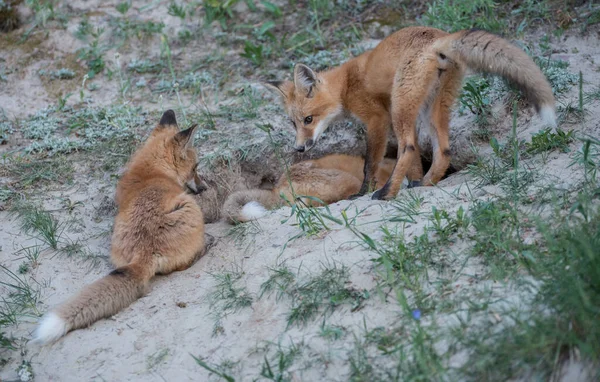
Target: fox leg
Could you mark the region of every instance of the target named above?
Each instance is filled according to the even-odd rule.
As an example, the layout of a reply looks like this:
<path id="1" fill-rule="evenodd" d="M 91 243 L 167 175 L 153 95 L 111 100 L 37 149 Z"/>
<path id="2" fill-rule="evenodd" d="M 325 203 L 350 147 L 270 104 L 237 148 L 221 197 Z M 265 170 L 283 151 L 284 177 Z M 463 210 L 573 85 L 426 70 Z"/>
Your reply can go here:
<path id="1" fill-rule="evenodd" d="M 422 174 L 416 162 L 420 161 L 417 138 L 416 121 L 433 82 L 438 74 L 436 58 L 426 56 L 412 64 L 402 65 L 402 71 L 394 81 L 391 99 L 392 118 L 393 128 L 399 143 L 398 154 L 398 160 L 390 178 L 383 188 L 374 193 L 373 199 L 389 199 L 395 197 L 400 189 L 403 180 L 410 171 L 410 176 L 418 176 Z M 414 181 L 419 179 L 408 179 Z"/>
<path id="2" fill-rule="evenodd" d="M 362 184 L 358 193 L 350 196 L 350 200 L 368 193 L 372 184 L 376 184 L 377 179 L 375 179 L 377 174 L 379 165 L 384 158 L 387 145 L 387 135 L 390 122 L 389 114 L 386 110 L 382 109 L 378 114 L 367 121 L 367 146 L 363 172 L 364 176 Z"/>
<path id="3" fill-rule="evenodd" d="M 407 177 L 409 182 L 408 184 L 408 188 L 418 187 L 421 186 L 423 177 L 423 169 L 421 159 L 420 150 L 417 141 L 415 144 L 415 155 L 417 159 L 413 163 L 413 164 L 409 169 L 407 173 Z"/>
<path id="4" fill-rule="evenodd" d="M 450 164 L 451 154 L 449 143 L 449 125 L 451 113 L 450 110 L 453 103 L 457 96 L 460 86 L 461 74 L 456 70 L 448 70 L 442 76 L 442 81 L 440 93 L 434 103 L 431 118 L 431 122 L 436 136 L 432 137 L 433 143 L 433 159 L 431 167 L 423 179 L 423 186 L 430 186 L 435 184 L 440 181 L 445 174 Z"/>

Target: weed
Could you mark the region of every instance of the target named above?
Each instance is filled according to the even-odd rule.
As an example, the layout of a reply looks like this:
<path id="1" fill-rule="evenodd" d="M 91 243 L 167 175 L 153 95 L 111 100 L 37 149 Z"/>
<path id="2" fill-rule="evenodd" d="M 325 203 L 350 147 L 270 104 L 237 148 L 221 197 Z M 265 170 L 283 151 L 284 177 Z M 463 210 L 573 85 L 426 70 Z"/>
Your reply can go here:
<path id="1" fill-rule="evenodd" d="M 221 320 L 230 314 L 235 313 L 242 309 L 251 305 L 253 298 L 247 291 L 245 287 L 236 286 L 243 274 L 238 272 L 227 272 L 220 274 L 213 274 L 212 276 L 215 280 L 217 284 L 213 287 L 213 291 L 208 294 L 207 298 L 210 303 L 211 309 L 211 314 L 215 319 L 215 329 L 213 332 L 214 335 L 223 330 L 221 326 Z"/>
<path id="2" fill-rule="evenodd" d="M 238 224 L 229 229 L 227 236 L 231 237 L 236 246 L 241 247 L 245 241 L 250 235 L 253 239 L 252 242 L 248 244 L 247 249 L 254 241 L 254 237 L 263 231 L 259 224 L 255 221 L 251 221 L 244 224 Z"/>
<path id="3" fill-rule="evenodd" d="M 555 134 L 549 127 L 533 135 L 530 143 L 525 143 L 526 151 L 530 154 L 536 154 L 557 149 L 562 152 L 569 152 L 569 145 L 573 140 L 573 131 L 566 132 L 561 129 L 557 129 Z"/>
<path id="4" fill-rule="evenodd" d="M 399 222 L 416 223 L 415 219 L 420 213 L 420 209 L 424 202 L 424 197 L 418 194 L 411 190 L 407 190 L 409 191 L 402 193 L 402 198 L 397 198 L 392 201 L 392 206 L 397 210 L 398 214 L 393 216 L 388 220 L 391 222 Z"/>
<path id="5" fill-rule="evenodd" d="M 266 355 L 264 358 L 264 362 L 262 366 L 260 375 L 268 380 L 280 382 L 288 381 L 292 381 L 292 375 L 288 372 L 297 357 L 301 356 L 302 348 L 300 345 L 296 345 L 292 343 L 289 347 L 285 348 L 280 345 L 270 361 Z"/>
<path id="6" fill-rule="evenodd" d="M 346 333 L 346 329 L 344 327 L 336 325 L 327 325 L 326 326 L 324 322 L 320 329 L 319 336 L 326 339 L 331 340 L 338 340 L 344 337 Z"/>
<path id="7" fill-rule="evenodd" d="M 454 32 L 460 30 L 475 28 L 482 29 L 497 33 L 501 31 L 503 26 L 500 20 L 496 15 L 496 10 L 497 4 L 492 0 L 477 0 L 473 1 L 451 0 L 437 0 L 428 5 L 428 9 L 423 15 L 420 20 L 422 24 L 438 28 L 450 32 Z"/>
<path id="8" fill-rule="evenodd" d="M 39 265 L 39 259 L 41 252 L 40 246 L 35 245 L 28 247 L 23 247 L 14 254 L 17 256 L 16 260 L 25 260 L 19 268 L 19 273 L 22 274 L 29 272 L 32 269 L 36 269 Z"/>
<path id="9" fill-rule="evenodd" d="M 247 40 L 244 45 L 244 52 L 240 54 L 240 56 L 246 58 L 252 62 L 256 66 L 261 66 L 268 57 L 270 53 L 268 48 L 265 49 L 261 43 L 256 45 L 251 42 Z"/>
<path id="10" fill-rule="evenodd" d="M 204 12 L 206 25 L 210 25 L 213 21 L 218 21 L 223 29 L 227 28 L 226 24 L 227 20 L 233 17 L 233 12 L 232 7 L 240 0 L 205 0 L 204 3 Z"/>
<path id="11" fill-rule="evenodd" d="M 46 76 L 52 79 L 70 79 L 74 78 L 75 74 L 75 72 L 70 69 L 66 68 L 62 68 L 55 71 L 49 71 L 42 69 L 37 73 L 41 76 Z"/>
<path id="12" fill-rule="evenodd" d="M 174 2 L 171 2 L 168 7 L 168 14 L 172 16 L 181 18 L 183 21 L 186 17 L 186 11 L 184 7 L 179 5 Z"/>
<path id="13" fill-rule="evenodd" d="M 346 286 L 349 276 L 349 271 L 347 267 L 343 265 L 339 267 L 335 265 L 331 267 L 323 267 L 320 274 L 311 277 L 307 280 L 301 283 L 296 283 L 288 293 L 292 300 L 292 306 L 291 311 L 288 316 L 288 327 L 295 325 L 303 325 L 307 323 L 312 319 L 320 312 L 326 317 L 342 304 L 351 304 L 351 312 L 356 311 L 362 307 L 362 303 L 370 296 L 367 290 L 359 290 Z"/>
<path id="14" fill-rule="evenodd" d="M 270 272 L 269 278 L 261 284 L 259 298 L 260 298 L 265 294 L 270 295 L 275 291 L 277 292 L 276 299 L 278 301 L 285 295 L 288 293 L 289 287 L 293 285 L 296 281 L 296 277 L 285 265 L 281 265 L 276 268 L 268 268 Z"/>
<path id="15" fill-rule="evenodd" d="M 0 285 L 8 292 L 1 297 L 0 314 L 0 328 L 10 325 L 14 325 L 18 323 L 19 318 L 23 316 L 30 316 L 32 313 L 39 316 L 39 312 L 36 307 L 40 297 L 40 291 L 39 284 L 32 279 L 36 284 L 30 284 L 27 279 L 21 277 L 2 265 L 0 265 L 0 273 L 4 276 L 0 281 Z"/>
<path id="16" fill-rule="evenodd" d="M 52 249 L 56 250 L 61 239 L 61 235 L 66 227 L 64 223 L 60 223 L 51 213 L 40 208 L 32 204 L 19 203 L 12 207 L 11 212 L 16 215 L 21 219 L 21 229 L 46 244 Z"/>
<path id="17" fill-rule="evenodd" d="M 115 6 L 115 7 L 118 12 L 123 15 L 124 15 L 127 13 L 131 6 L 131 1 L 124 1 L 119 3 Z"/>
<path id="18" fill-rule="evenodd" d="M 487 79 L 480 77 L 472 77 L 467 79 L 463 87 L 460 99 L 461 106 L 467 109 L 472 113 L 476 115 L 476 121 L 481 128 L 487 126 L 491 117 L 491 110 L 490 106 L 492 101 L 490 93 L 490 83 Z"/>
<path id="19" fill-rule="evenodd" d="M 149 60 L 139 60 L 134 58 L 127 66 L 127 69 L 134 72 L 139 74 L 150 73 L 160 73 L 164 66 L 163 62 L 153 62 Z"/>
<path id="20" fill-rule="evenodd" d="M 89 79 L 93 79 L 98 74 L 102 73 L 104 70 L 106 65 L 103 56 L 104 52 L 108 49 L 106 46 L 100 45 L 100 38 L 104 32 L 104 28 L 98 28 L 95 30 L 89 30 L 91 31 L 84 30 L 80 32 L 81 36 L 87 36 L 83 33 L 89 33 L 93 38 L 88 47 L 81 48 L 78 52 L 78 57 L 83 60 L 84 60 L 89 70 L 87 74 Z"/>
<path id="21" fill-rule="evenodd" d="M 235 382 L 235 379 L 229 375 L 224 372 L 222 367 L 218 365 L 210 365 L 202 359 L 200 357 L 196 357 L 192 355 L 192 356 L 198 365 L 212 373 L 224 379 L 225 381 L 230 382 Z"/>

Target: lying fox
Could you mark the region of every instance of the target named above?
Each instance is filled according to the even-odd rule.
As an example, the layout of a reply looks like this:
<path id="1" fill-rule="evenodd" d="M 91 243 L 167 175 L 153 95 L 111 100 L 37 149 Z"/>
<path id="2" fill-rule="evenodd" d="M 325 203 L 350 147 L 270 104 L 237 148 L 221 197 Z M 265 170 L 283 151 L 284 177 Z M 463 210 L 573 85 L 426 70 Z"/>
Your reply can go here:
<path id="1" fill-rule="evenodd" d="M 228 197 L 223 207 L 223 216 L 231 223 L 245 222 L 259 218 L 265 215 L 267 211 L 283 206 L 285 202 L 279 194 L 283 194 L 286 200 L 294 201 L 294 193 L 299 196 L 305 204 L 314 206 L 321 204 L 315 200 L 307 197 L 317 198 L 325 204 L 329 204 L 345 199 L 359 191 L 363 180 L 364 159 L 360 157 L 338 154 L 334 154 L 318 159 L 305 161 L 292 165 L 289 169 L 289 179 L 285 173 L 281 175 L 274 189 L 270 190 L 256 189 L 235 192 Z M 395 161 L 390 159 L 383 159 L 378 168 L 378 179 L 387 179 L 392 172 Z"/>
<path id="2" fill-rule="evenodd" d="M 196 126 L 179 132 L 174 112 L 168 109 L 164 114 L 146 142 L 131 158 L 126 170 L 117 185 L 116 196 L 118 211 L 115 221 L 112 242 L 111 260 L 117 268 L 106 276 L 86 287 L 78 294 L 44 317 L 35 334 L 33 342 L 43 344 L 57 340 L 71 330 L 88 326 L 98 320 L 115 314 L 146 293 L 149 281 L 155 274 L 165 274 L 186 269 L 205 253 L 205 241 L 203 216 L 200 208 L 188 191 L 196 194 L 205 190 L 206 186 L 196 173 L 197 155 L 192 143 Z"/>
<path id="3" fill-rule="evenodd" d="M 502 76 L 522 90 L 548 125 L 555 126 L 555 102 L 552 90 L 545 76 L 526 53 L 498 36 L 479 30 L 462 31 L 451 34 L 430 27 L 409 27 L 400 30 L 384 39 L 373 49 L 331 70 L 319 73 L 302 64 L 295 65 L 293 81 L 273 82 L 264 84 L 282 97 L 286 111 L 296 130 L 296 150 L 302 152 L 310 149 L 332 121 L 348 112 L 367 125 L 367 148 L 363 183 L 357 196 L 366 193 L 373 178 L 378 182 L 377 173 L 378 167 L 385 154 L 388 127 L 392 125 L 399 144 L 398 161 L 392 175 L 384 186 L 374 193 L 373 199 L 388 199 L 396 196 L 405 177 L 414 185 L 434 185 L 444 176 L 450 162 L 449 132 L 450 110 L 459 93 L 466 68 Z M 428 131 L 433 143 L 433 165 L 424 177 L 417 139 L 417 123 Z"/>

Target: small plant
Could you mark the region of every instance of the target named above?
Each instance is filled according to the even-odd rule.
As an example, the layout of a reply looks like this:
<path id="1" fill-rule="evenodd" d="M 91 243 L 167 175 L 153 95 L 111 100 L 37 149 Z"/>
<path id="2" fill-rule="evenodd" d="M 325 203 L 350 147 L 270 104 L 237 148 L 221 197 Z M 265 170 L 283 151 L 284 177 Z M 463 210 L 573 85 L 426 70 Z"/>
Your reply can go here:
<path id="1" fill-rule="evenodd" d="M 265 294 L 269 295 L 275 291 L 277 294 L 275 299 L 279 301 L 282 297 L 288 293 L 289 287 L 293 285 L 296 281 L 296 277 L 287 267 L 282 265 L 277 268 L 269 268 L 270 273 L 269 277 L 266 281 L 261 284 L 259 298 L 260 298 Z"/>
<path id="2" fill-rule="evenodd" d="M 240 287 L 236 285 L 244 273 L 234 272 L 227 272 L 220 274 L 214 274 L 211 276 L 215 279 L 216 284 L 208 295 L 207 298 L 211 306 L 211 314 L 215 319 L 215 327 L 213 333 L 215 335 L 223 330 L 221 326 L 221 320 L 230 314 L 235 313 L 240 310 L 251 305 L 253 300 L 252 296 L 248 293 L 245 287 Z"/>
<path id="3" fill-rule="evenodd" d="M 261 66 L 269 54 L 269 51 L 264 49 L 264 46 L 260 43 L 256 45 L 249 41 L 245 41 L 244 48 L 244 52 L 240 54 L 240 56 L 248 59 L 256 66 Z"/>
<path id="4" fill-rule="evenodd" d="M 78 51 L 78 57 L 86 62 L 89 70 L 87 74 L 89 79 L 93 79 L 98 74 L 102 73 L 104 70 L 106 65 L 103 56 L 104 53 L 108 48 L 100 45 L 100 37 L 104 32 L 104 28 L 98 28 L 94 31 L 90 31 L 90 35 L 94 38 L 93 39 L 89 46 Z"/>
<path id="5" fill-rule="evenodd" d="M 124 15 L 127 13 L 131 6 L 131 1 L 124 1 L 119 3 L 115 6 L 115 7 L 118 12 L 123 15 Z"/>
<path id="6" fill-rule="evenodd" d="M 266 379 L 272 381 L 287 381 L 291 380 L 291 376 L 288 370 L 293 364 L 295 360 L 302 353 L 302 347 L 292 343 L 291 347 L 283 348 L 280 344 L 270 362 L 267 356 L 264 357 L 264 362 L 261 369 L 261 376 Z"/>
<path id="7" fill-rule="evenodd" d="M 343 304 L 351 304 L 350 312 L 353 312 L 361 308 L 362 304 L 369 296 L 368 290 L 357 290 L 351 287 L 346 286 L 349 277 L 348 268 L 344 266 L 338 267 L 334 265 L 333 267 L 323 267 L 321 273 L 308 279 L 308 280 L 302 283 L 296 283 L 289 293 L 289 295 L 292 299 L 292 306 L 291 311 L 288 316 L 288 327 L 295 325 L 303 325 L 307 323 L 312 319 L 320 312 L 325 316 L 329 315 L 339 306 Z"/>
<path id="8" fill-rule="evenodd" d="M 181 6 L 174 2 L 171 2 L 168 7 L 168 14 L 175 17 L 178 17 L 183 20 L 186 18 L 186 11 L 184 7 L 185 6 Z"/>
<path id="9" fill-rule="evenodd" d="M 566 132 L 560 128 L 556 129 L 556 134 L 549 128 L 548 128 L 533 135 L 530 143 L 525 144 L 527 153 L 534 154 L 550 151 L 557 149 L 563 153 L 569 151 L 569 145 L 573 140 L 573 131 Z"/>
<path id="10" fill-rule="evenodd" d="M 52 214 L 33 205 L 20 203 L 12 207 L 12 213 L 17 215 L 21 220 L 21 229 L 32 236 L 37 238 L 46 244 L 52 249 L 57 250 L 61 235 L 65 228 L 65 224 L 59 222 Z"/>
<path id="11" fill-rule="evenodd" d="M 233 17 L 233 12 L 232 7 L 240 0 L 203 0 L 204 10 L 206 25 L 210 25 L 213 21 L 218 21 L 223 29 L 227 29 L 226 21 Z"/>
<path id="12" fill-rule="evenodd" d="M 200 357 L 196 357 L 192 355 L 192 356 L 197 364 L 208 371 L 224 379 L 225 381 L 230 382 L 235 382 L 235 378 L 232 377 L 220 369 L 224 369 L 218 365 L 210 365 Z"/>
<path id="13" fill-rule="evenodd" d="M 478 0 L 472 1 L 450 0 L 437 0 L 428 5 L 428 9 L 423 15 L 420 20 L 422 24 L 435 27 L 450 32 L 454 32 L 460 30 L 475 28 L 486 30 L 492 32 L 500 32 L 504 26 L 496 14 L 497 10 L 497 4 L 492 0 Z"/>

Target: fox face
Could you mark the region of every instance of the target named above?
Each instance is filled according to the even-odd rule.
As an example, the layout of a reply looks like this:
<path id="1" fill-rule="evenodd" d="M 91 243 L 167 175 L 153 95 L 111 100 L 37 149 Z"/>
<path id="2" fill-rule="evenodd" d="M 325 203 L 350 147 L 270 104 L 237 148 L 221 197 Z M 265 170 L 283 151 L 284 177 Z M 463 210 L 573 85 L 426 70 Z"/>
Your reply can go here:
<path id="1" fill-rule="evenodd" d="M 332 95 L 327 86 L 328 84 L 311 69 L 304 64 L 297 64 L 294 69 L 294 81 L 272 82 L 263 84 L 282 98 L 285 109 L 296 131 L 295 149 L 300 152 L 308 151 L 313 147 L 320 136 L 335 119 L 342 115 L 343 109 L 340 100 Z"/>
<path id="2" fill-rule="evenodd" d="M 195 194 L 199 194 L 207 189 L 207 185 L 197 173 L 198 164 L 196 151 L 192 144 L 197 127 L 197 124 L 180 132 L 175 118 L 175 114 L 172 110 L 168 110 L 163 115 L 158 125 L 152 133 L 152 137 L 157 143 L 156 150 L 162 150 L 162 156 L 157 152 L 154 156 L 177 180 L 180 185 L 185 189 Z"/>

